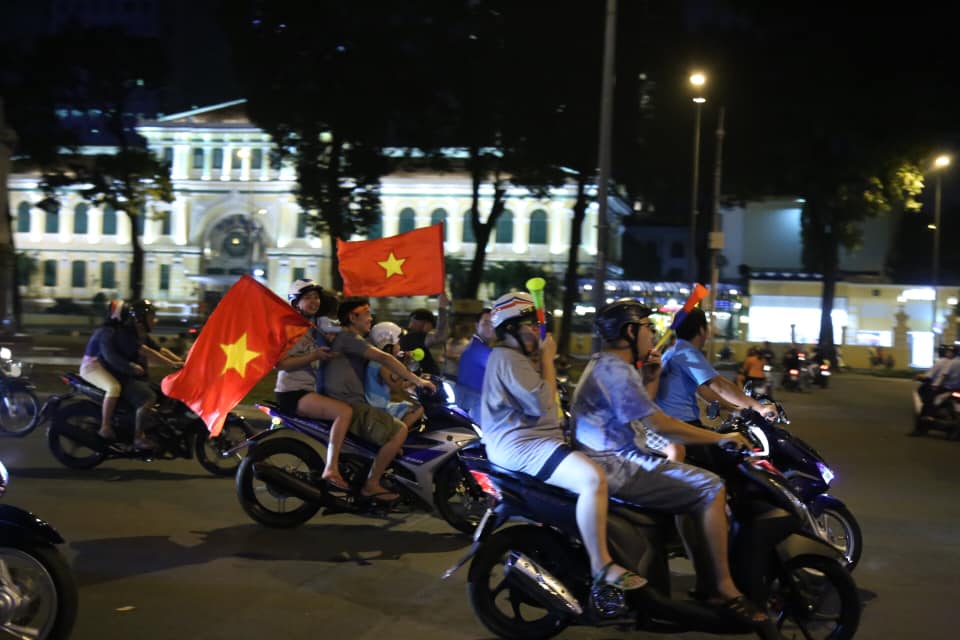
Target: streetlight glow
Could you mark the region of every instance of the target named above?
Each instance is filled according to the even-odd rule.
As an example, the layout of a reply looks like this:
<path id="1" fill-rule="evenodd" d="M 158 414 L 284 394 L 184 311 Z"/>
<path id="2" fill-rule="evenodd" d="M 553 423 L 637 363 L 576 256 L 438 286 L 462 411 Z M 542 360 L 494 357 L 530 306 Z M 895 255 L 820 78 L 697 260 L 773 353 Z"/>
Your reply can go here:
<path id="1" fill-rule="evenodd" d="M 934 164 L 935 168 L 945 168 L 951 164 L 951 157 L 948 155 L 940 155 L 935 159 Z"/>
<path id="2" fill-rule="evenodd" d="M 691 100 L 695 103 L 701 104 L 706 102 L 706 99 L 702 97 L 695 97 Z"/>
<path id="3" fill-rule="evenodd" d="M 690 84 L 697 87 L 700 87 L 704 85 L 706 81 L 706 76 L 700 72 L 696 72 L 690 75 L 689 80 Z"/>

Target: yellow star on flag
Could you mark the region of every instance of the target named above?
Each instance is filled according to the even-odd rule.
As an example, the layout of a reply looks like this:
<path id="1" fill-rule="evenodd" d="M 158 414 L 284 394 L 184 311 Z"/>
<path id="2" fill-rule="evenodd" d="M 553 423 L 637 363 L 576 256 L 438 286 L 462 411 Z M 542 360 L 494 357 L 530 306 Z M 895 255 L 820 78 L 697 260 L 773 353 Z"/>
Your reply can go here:
<path id="1" fill-rule="evenodd" d="M 386 274 L 384 278 L 388 278 L 394 275 L 405 275 L 402 269 L 403 264 L 406 260 L 406 258 L 397 258 L 392 251 L 391 251 L 387 260 L 383 261 L 378 261 L 378 265 L 385 269 Z"/>
<path id="2" fill-rule="evenodd" d="M 247 349 L 247 334 L 245 331 L 237 341 L 231 344 L 220 344 L 221 348 L 227 356 L 226 362 L 222 371 L 221 375 L 225 374 L 229 369 L 234 369 L 243 377 L 245 377 L 245 371 L 248 363 L 261 355 L 259 352 L 252 351 Z"/>

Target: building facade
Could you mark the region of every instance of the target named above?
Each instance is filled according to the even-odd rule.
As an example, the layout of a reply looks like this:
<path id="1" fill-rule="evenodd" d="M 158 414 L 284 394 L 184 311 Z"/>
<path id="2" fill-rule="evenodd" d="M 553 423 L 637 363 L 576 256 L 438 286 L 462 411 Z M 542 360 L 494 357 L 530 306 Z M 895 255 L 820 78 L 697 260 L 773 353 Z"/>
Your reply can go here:
<path id="1" fill-rule="evenodd" d="M 249 273 L 281 295 L 293 279 L 309 277 L 329 286 L 331 247 L 329 238 L 312 236 L 294 196 L 295 178 L 293 168 L 272 161 L 273 140 L 246 118 L 243 99 L 142 122 L 138 128 L 153 153 L 170 163 L 175 202 L 152 209 L 133 227 L 125 214 L 89 205 L 75 191 L 62 194 L 60 211 L 47 212 L 34 205 L 42 199 L 38 175 L 14 174 L 9 183 L 17 251 L 29 257 L 36 268 L 21 288 L 25 300 L 37 308 L 64 297 L 82 303 L 101 293 L 109 297 L 127 297 L 133 232 L 139 235 L 145 251 L 144 295 L 156 301 L 164 315 L 198 316 L 243 274 Z M 368 237 L 389 236 L 440 222 L 445 224 L 445 252 L 448 257 L 471 260 L 477 247 L 467 220 L 471 204 L 470 179 L 465 173 L 397 173 L 383 178 L 381 189 L 382 219 Z M 544 201 L 519 188 L 509 191 L 506 208 L 487 247 L 487 262 L 522 261 L 542 264 L 545 270 L 560 273 L 566 265 L 575 193 L 572 188 L 559 188 Z M 579 260 L 587 268 L 593 263 L 597 249 L 595 204 L 587 211 Z M 481 211 L 489 209 L 494 194 L 490 188 L 481 191 Z"/>

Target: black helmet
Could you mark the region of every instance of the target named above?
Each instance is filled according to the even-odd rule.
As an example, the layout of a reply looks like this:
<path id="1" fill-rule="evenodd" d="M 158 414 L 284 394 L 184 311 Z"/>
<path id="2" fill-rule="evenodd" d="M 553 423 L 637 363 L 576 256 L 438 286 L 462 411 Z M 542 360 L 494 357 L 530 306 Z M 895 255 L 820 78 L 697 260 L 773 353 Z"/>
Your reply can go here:
<path id="1" fill-rule="evenodd" d="M 128 305 L 127 306 L 127 312 L 129 317 L 147 326 L 147 320 L 148 316 L 156 314 L 156 309 L 151 301 L 144 299 L 142 300 L 138 300 Z"/>
<path id="2" fill-rule="evenodd" d="M 652 314 L 652 309 L 631 298 L 621 298 L 601 308 L 595 319 L 595 332 L 606 342 L 614 342 L 622 337 L 622 331 L 625 326 L 636 323 Z"/>

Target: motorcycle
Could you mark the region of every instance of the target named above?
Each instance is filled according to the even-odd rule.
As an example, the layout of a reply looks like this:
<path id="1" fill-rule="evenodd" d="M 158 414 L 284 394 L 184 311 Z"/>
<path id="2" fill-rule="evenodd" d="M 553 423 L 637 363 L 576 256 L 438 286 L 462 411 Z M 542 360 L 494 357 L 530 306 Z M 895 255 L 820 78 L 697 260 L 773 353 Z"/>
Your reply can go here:
<path id="1" fill-rule="evenodd" d="M 65 541 L 53 527 L 35 515 L 17 507 L 0 504 L 0 637 L 64 640 L 69 637 L 78 612 L 78 591 L 69 566 L 56 547 Z M 0 497 L 4 494 L 9 484 L 9 475 L 5 466 L 0 461 Z"/>
<path id="2" fill-rule="evenodd" d="M 797 352 L 793 358 L 785 357 L 784 362 L 784 371 L 782 379 L 782 386 L 784 390 L 804 392 L 810 388 L 812 383 L 812 378 L 805 352 Z"/>
<path id="3" fill-rule="evenodd" d="M 250 447 L 235 477 L 238 497 L 244 511 L 255 521 L 266 526 L 284 528 L 300 526 L 324 508 L 324 513 L 351 512 L 358 513 L 378 511 L 378 504 L 360 495 L 360 490 L 379 447 L 347 433 L 340 457 L 340 474 L 352 486 L 349 492 L 334 490 L 321 478 L 325 461 L 314 447 L 294 435 L 303 435 L 325 448 L 329 440 L 329 422 L 284 414 L 272 403 L 264 402 L 257 407 L 271 418 L 271 428 L 249 439 L 237 448 Z M 401 504 L 436 512 L 454 528 L 467 533 L 472 531 L 487 507 L 486 496 L 461 465 L 457 453 L 461 447 L 477 440 L 481 434 L 480 427 L 455 404 L 451 386 L 435 376 L 425 376 L 435 383 L 437 392 L 417 389 L 416 397 L 425 410 L 421 427 L 411 428 L 401 453 L 388 467 L 382 481 L 384 486 L 401 495 Z"/>
<path id="4" fill-rule="evenodd" d="M 30 433 L 38 423 L 40 405 L 35 393 L 35 385 L 28 379 L 29 365 L 14 360 L 10 349 L 4 346 L 0 351 L 0 436 L 22 437 Z"/>
<path id="5" fill-rule="evenodd" d="M 848 571 L 853 571 L 859 562 L 863 548 L 862 531 L 855 517 L 843 502 L 828 492 L 835 475 L 822 456 L 810 445 L 782 426 L 790 423 L 781 404 L 773 403 L 777 410 L 777 417 L 774 422 L 770 422 L 752 410 L 742 410 L 738 416 L 732 416 L 721 426 L 721 430 L 735 428 L 749 431 L 756 442 L 760 444 L 758 455 L 767 457 L 775 468 L 783 474 L 789 486 L 807 507 L 828 541 L 843 553 Z M 747 383 L 744 389 L 745 394 L 761 398 Z M 697 453 L 703 449 L 693 448 L 690 461 L 697 463 Z M 707 413 L 712 413 L 716 410 L 712 405 Z"/>
<path id="6" fill-rule="evenodd" d="M 812 515 L 769 461 L 737 452 L 719 451 L 717 470 L 726 481 L 731 517 L 730 563 L 734 579 L 746 596 L 768 611 L 771 620 L 752 629 L 730 620 L 704 602 L 672 600 L 667 542 L 674 528 L 672 517 L 612 498 L 608 519 L 609 546 L 615 561 L 647 578 L 647 586 L 627 592 L 608 586 L 595 586 L 575 520 L 576 495 L 490 463 L 480 443 L 465 447 L 461 455 L 477 482 L 496 502 L 475 530 L 473 544 L 466 554 L 443 575 L 445 579 L 470 562 L 466 593 L 475 614 L 488 629 L 500 638 L 550 638 L 572 625 L 613 626 L 663 633 L 694 631 L 727 634 L 756 632 L 760 638 L 780 638 L 783 631 L 798 637 L 852 638 L 858 628 L 860 613 L 859 593 L 850 575 L 843 567 L 841 554 L 821 538 Z"/>
<path id="7" fill-rule="evenodd" d="M 912 393 L 914 409 L 914 428 L 910 435 L 915 436 L 925 435 L 931 431 L 942 431 L 951 440 L 960 439 L 960 390 L 944 390 L 939 393 L 932 393 L 928 381 L 923 381 Z"/>
<path id="8" fill-rule="evenodd" d="M 829 360 L 824 360 L 819 362 L 815 361 L 809 365 L 810 376 L 814 384 L 819 386 L 824 389 L 828 387 L 832 372 L 831 364 Z"/>
<path id="9" fill-rule="evenodd" d="M 131 446 L 135 427 L 135 409 L 122 401 L 118 404 L 113 420 L 114 429 L 118 437 L 118 442 L 109 442 L 98 435 L 104 391 L 74 373 L 66 373 L 61 378 L 72 389 L 68 394 L 51 396 L 41 410 L 42 419 L 49 422 L 47 437 L 49 450 L 62 465 L 74 469 L 91 469 L 110 459 L 130 459 L 148 461 L 159 459 L 196 458 L 204 469 L 216 476 L 233 476 L 242 459 L 234 450 L 237 444 L 252 436 L 255 430 L 240 416 L 231 413 L 227 416 L 222 432 L 216 437 L 210 437 L 205 423 L 183 403 L 163 395 L 158 386 L 153 385 L 159 402 L 151 415 L 152 428 L 148 426 L 149 434 L 160 446 L 155 450 L 138 450 Z"/>

